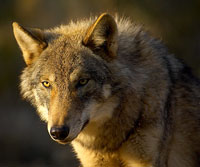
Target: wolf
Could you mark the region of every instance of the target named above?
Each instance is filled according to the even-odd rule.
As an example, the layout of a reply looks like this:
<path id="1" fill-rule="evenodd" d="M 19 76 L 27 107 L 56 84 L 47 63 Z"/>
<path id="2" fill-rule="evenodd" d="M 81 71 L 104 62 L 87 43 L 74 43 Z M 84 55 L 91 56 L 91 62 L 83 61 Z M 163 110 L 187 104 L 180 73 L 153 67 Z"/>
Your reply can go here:
<path id="1" fill-rule="evenodd" d="M 26 28 L 15 22 L 13 24 L 14 35 L 23 55 L 26 65 L 22 73 L 20 86 L 22 96 L 29 101 L 36 107 L 40 118 L 46 122 L 48 131 L 52 139 L 61 144 L 71 144 L 80 162 L 83 167 L 200 167 L 200 82 L 186 65 L 172 55 L 160 40 L 153 37 L 141 26 L 135 24 L 129 19 L 111 15 L 106 12 L 97 17 L 93 17 L 73 22 L 50 29 L 43 30 L 35 28 Z"/>

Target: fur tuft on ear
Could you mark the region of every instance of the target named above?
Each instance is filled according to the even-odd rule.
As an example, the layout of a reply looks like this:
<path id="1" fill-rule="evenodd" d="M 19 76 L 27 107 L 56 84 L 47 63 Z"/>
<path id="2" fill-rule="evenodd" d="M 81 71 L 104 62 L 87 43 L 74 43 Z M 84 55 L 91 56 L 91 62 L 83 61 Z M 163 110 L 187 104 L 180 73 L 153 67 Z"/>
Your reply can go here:
<path id="1" fill-rule="evenodd" d="M 109 61 L 113 59 L 117 56 L 117 38 L 118 34 L 117 25 L 115 21 L 112 16 L 106 13 L 102 13 L 93 24 L 89 27 L 83 40 L 83 44 L 87 47 L 91 49 L 92 51 L 100 56 L 105 59 Z"/>
<path id="2" fill-rule="evenodd" d="M 47 47 L 47 43 L 45 42 L 44 35 L 42 31 L 42 30 L 34 28 L 25 28 L 19 25 L 18 23 L 14 22 L 13 25 L 13 29 L 14 35 L 18 44 L 22 51 L 25 62 L 28 65 L 32 64 L 39 56 L 43 50 Z"/>

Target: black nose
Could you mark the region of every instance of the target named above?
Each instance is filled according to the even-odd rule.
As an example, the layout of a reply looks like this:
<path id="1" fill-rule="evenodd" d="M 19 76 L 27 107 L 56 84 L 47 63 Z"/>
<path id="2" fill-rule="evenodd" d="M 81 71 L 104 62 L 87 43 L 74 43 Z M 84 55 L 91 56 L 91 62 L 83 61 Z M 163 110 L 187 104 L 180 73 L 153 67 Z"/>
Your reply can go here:
<path id="1" fill-rule="evenodd" d="M 59 140 L 63 140 L 68 136 L 69 132 L 69 127 L 67 126 L 54 126 L 50 129 L 50 133 L 53 138 Z"/>

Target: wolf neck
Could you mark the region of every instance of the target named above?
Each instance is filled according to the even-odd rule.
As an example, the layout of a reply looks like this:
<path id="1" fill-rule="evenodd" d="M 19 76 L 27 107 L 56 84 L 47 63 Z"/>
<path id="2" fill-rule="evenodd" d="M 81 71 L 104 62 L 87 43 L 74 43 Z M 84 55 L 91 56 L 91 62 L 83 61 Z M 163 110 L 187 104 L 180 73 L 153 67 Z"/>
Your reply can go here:
<path id="1" fill-rule="evenodd" d="M 139 111 L 139 106 L 143 106 L 138 104 L 132 100 L 128 99 L 129 95 L 123 95 L 124 97 L 119 99 L 118 104 L 117 106 L 112 106 L 116 108 L 114 108 L 113 114 L 111 118 L 102 123 L 98 122 L 90 122 L 87 127 L 83 130 L 75 140 L 76 141 L 73 142 L 81 144 L 80 145 L 89 149 L 101 151 L 107 151 L 112 152 L 118 150 L 122 144 L 128 140 L 129 136 L 134 133 L 134 131 L 138 128 L 140 123 L 142 119 L 142 117 Z M 132 112 L 129 111 L 132 110 Z"/>

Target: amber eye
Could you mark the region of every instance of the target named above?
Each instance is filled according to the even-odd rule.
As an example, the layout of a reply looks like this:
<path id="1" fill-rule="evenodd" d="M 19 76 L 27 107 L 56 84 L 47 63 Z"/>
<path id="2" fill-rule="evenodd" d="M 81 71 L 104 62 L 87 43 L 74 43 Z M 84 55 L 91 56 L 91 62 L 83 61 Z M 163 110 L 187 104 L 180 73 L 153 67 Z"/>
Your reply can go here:
<path id="1" fill-rule="evenodd" d="M 45 88 L 49 88 L 50 87 L 50 83 L 47 81 L 43 81 L 42 84 Z"/>
<path id="2" fill-rule="evenodd" d="M 87 84 L 89 80 L 90 79 L 80 79 L 79 82 L 79 86 L 83 86 Z"/>

